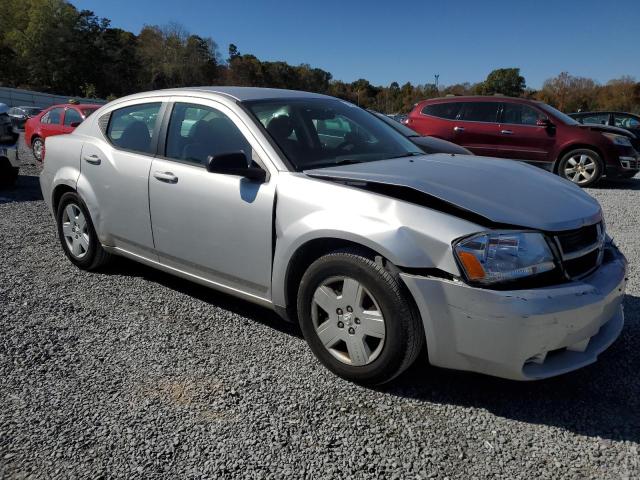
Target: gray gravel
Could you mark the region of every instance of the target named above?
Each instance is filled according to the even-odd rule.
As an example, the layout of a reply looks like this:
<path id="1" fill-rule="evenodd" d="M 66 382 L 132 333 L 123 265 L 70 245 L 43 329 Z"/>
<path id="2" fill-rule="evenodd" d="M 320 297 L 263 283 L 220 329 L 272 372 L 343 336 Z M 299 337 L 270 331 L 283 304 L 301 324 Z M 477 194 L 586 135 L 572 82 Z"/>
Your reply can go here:
<path id="1" fill-rule="evenodd" d="M 640 280 L 634 267 L 640 260 L 639 213 L 640 179 L 607 184 L 589 191 L 604 205 L 608 227 L 632 265 L 626 305 L 627 323 L 621 338 L 591 367 L 550 381 L 517 383 L 478 375 L 445 371 L 418 364 L 391 386 L 377 391 L 349 384 L 326 372 L 312 356 L 298 330 L 265 310 L 125 260 L 100 273 L 85 273 L 73 267 L 64 257 L 56 239 L 53 223 L 40 197 L 35 168 L 26 167 L 15 191 L 0 192 L 0 461 L 0 478 L 230 478 L 640 478 L 640 350 Z"/>

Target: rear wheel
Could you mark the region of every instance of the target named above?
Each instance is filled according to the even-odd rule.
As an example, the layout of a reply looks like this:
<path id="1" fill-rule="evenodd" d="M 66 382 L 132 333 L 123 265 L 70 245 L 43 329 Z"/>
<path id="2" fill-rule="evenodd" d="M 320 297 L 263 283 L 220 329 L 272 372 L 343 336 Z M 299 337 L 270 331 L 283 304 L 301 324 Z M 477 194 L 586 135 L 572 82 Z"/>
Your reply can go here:
<path id="1" fill-rule="evenodd" d="M 303 275 L 298 292 L 298 313 L 302 331 L 313 352 L 326 367 L 337 375 L 354 382 L 371 385 L 381 384 L 392 380 L 412 364 L 422 349 L 424 341 L 424 333 L 419 319 L 402 284 L 392 274 L 357 249 L 328 254 L 315 261 Z"/>
<path id="2" fill-rule="evenodd" d="M 44 147 L 44 141 L 43 139 L 39 137 L 35 137 L 32 141 L 32 149 L 34 157 L 38 163 L 42 163 L 43 159 Z"/>
<path id="3" fill-rule="evenodd" d="M 578 149 L 569 152 L 563 156 L 559 163 L 558 174 L 564 178 L 582 187 L 588 187 L 593 185 L 601 178 L 603 171 L 601 158 L 595 151 L 587 149 Z"/>
<path id="4" fill-rule="evenodd" d="M 112 256 L 102 248 L 92 223 L 88 210 L 80 197 L 74 192 L 67 192 L 62 196 L 58 205 L 56 218 L 59 238 L 63 249 L 67 257 L 78 267 L 85 270 L 95 270 L 107 263 Z"/>

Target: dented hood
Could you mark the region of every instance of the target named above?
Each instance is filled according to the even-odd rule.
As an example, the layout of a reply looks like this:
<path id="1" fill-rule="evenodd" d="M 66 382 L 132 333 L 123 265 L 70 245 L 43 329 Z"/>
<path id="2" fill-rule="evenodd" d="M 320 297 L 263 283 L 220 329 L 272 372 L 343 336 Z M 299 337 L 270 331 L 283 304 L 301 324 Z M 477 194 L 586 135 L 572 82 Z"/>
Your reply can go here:
<path id="1" fill-rule="evenodd" d="M 384 192 L 380 185 L 408 188 L 424 194 L 424 204 L 429 206 L 429 199 L 433 200 L 435 205 L 443 203 L 484 218 L 488 223 L 537 229 L 547 231 L 557 231 L 573 229 L 600 221 L 602 214 L 598 202 L 574 184 L 539 168 L 511 160 L 461 155 L 435 154 L 426 156 L 410 157 L 307 170 L 306 174 L 312 177 L 330 180 L 362 182 L 377 186 L 376 191 Z M 402 199 L 402 189 L 394 188 L 392 196 Z"/>

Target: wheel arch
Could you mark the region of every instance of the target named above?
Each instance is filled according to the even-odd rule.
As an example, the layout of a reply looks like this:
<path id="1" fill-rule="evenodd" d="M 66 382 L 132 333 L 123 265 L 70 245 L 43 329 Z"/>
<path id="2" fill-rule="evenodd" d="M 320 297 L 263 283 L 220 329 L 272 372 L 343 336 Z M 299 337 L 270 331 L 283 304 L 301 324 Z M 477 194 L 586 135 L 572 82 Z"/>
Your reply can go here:
<path id="1" fill-rule="evenodd" d="M 559 165 L 562 158 L 568 153 L 573 150 L 586 149 L 591 150 L 598 154 L 602 163 L 601 167 L 605 169 L 603 152 L 598 148 L 592 145 L 588 144 L 576 143 L 578 144 L 573 144 L 563 147 L 557 156 L 553 166 L 553 173 L 558 174 Z"/>
<path id="2" fill-rule="evenodd" d="M 294 322 L 298 322 L 296 308 L 297 294 L 298 286 L 302 277 L 311 264 L 319 258 L 327 254 L 338 250 L 347 249 L 359 249 L 369 258 L 373 259 L 379 256 L 385 259 L 385 257 L 375 250 L 361 243 L 351 240 L 335 237 L 322 237 L 309 240 L 298 247 L 290 258 L 285 271 L 284 284 L 284 290 L 285 310 L 287 318 Z"/>
<path id="3" fill-rule="evenodd" d="M 54 213 L 57 212 L 58 207 L 60 200 L 64 194 L 70 192 L 77 193 L 77 191 L 72 187 L 66 184 L 58 184 L 54 189 L 52 193 L 51 200 L 52 209 Z"/>

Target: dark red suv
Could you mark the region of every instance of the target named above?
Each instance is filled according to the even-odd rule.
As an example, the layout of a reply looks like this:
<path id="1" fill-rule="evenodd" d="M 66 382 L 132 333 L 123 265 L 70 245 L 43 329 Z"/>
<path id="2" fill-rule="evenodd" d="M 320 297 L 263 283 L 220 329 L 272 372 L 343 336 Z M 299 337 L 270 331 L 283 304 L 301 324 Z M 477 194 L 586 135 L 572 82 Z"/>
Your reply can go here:
<path id="1" fill-rule="evenodd" d="M 409 114 L 407 125 L 421 134 L 437 137 L 456 143 L 479 155 L 520 160 L 540 166 L 584 187 L 595 184 L 603 175 L 633 177 L 639 170 L 640 159 L 627 136 L 613 128 L 599 125 L 582 125 L 567 115 L 544 103 L 525 99 L 504 97 L 446 97 L 419 102 Z"/>

